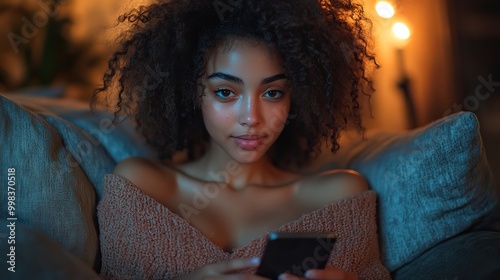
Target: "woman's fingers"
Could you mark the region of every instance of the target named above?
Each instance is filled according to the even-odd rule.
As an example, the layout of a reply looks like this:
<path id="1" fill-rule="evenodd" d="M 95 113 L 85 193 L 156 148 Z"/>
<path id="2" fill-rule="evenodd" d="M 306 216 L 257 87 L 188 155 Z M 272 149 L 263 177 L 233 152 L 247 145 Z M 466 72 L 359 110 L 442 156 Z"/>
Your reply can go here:
<path id="1" fill-rule="evenodd" d="M 215 279 L 219 280 L 271 280 L 257 275 L 249 274 L 231 274 L 233 275 L 228 275 L 220 276 Z"/>
<path id="2" fill-rule="evenodd" d="M 194 280 L 192 279 L 202 280 L 265 280 L 263 279 L 270 280 L 256 275 L 250 274 L 231 274 L 231 273 L 241 269 L 252 268 L 257 267 L 260 263 L 260 258 L 258 257 L 251 258 L 233 259 L 210 264 L 206 265 L 180 277 L 176 278 L 178 280 Z"/>
<path id="3" fill-rule="evenodd" d="M 347 272 L 343 270 L 336 268 L 332 266 L 328 266 L 324 269 L 313 269 L 306 271 L 305 275 L 306 279 L 318 279 L 339 280 L 354 280 L 358 279 L 355 275 Z"/>
<path id="4" fill-rule="evenodd" d="M 298 280 L 303 279 L 295 275 L 284 273 L 285 274 L 281 274 L 278 278 L 278 280 Z"/>
<path id="5" fill-rule="evenodd" d="M 318 279 L 327 280 L 356 280 L 358 279 L 355 275 L 334 267 L 332 266 L 328 266 L 324 269 L 313 269 L 306 271 L 305 275 L 305 279 L 311 279 L 311 280 L 315 279 L 320 280 Z M 283 274 L 279 276 L 279 280 L 297 280 L 304 279 L 297 276 L 290 274 Z"/>
<path id="6" fill-rule="evenodd" d="M 231 273 L 231 272 L 242 269 L 247 268 L 252 268 L 257 267 L 260 263 L 260 258 L 256 257 L 252 257 L 254 258 L 248 258 L 234 259 L 226 261 L 213 264 L 211 268 L 217 272 L 221 274 Z"/>

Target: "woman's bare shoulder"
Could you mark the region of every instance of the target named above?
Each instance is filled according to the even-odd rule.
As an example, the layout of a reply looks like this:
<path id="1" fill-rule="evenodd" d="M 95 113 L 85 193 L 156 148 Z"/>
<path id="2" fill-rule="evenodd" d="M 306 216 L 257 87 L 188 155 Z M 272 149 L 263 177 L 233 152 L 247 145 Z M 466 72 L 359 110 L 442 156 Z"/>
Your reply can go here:
<path id="1" fill-rule="evenodd" d="M 358 172 L 354 170 L 348 169 L 335 169 L 322 172 L 316 177 L 319 182 L 326 185 L 330 185 L 340 190 L 347 195 L 353 195 L 365 191 L 369 189 L 368 184 L 365 178 Z"/>
<path id="2" fill-rule="evenodd" d="M 127 179 L 131 182 L 138 188 L 146 194 L 156 199 L 172 193 L 176 185 L 176 180 L 175 175 L 171 170 L 167 168 L 160 162 L 138 157 L 129 157 L 118 163 L 113 172 L 115 174 Z"/>
<path id="3" fill-rule="evenodd" d="M 315 204 L 312 206 L 320 207 L 323 205 L 349 197 L 362 192 L 369 190 L 368 184 L 364 177 L 359 173 L 353 170 L 347 169 L 334 169 L 304 177 L 299 184 L 300 196 L 305 199 L 302 201 L 309 201 L 309 204 Z"/>

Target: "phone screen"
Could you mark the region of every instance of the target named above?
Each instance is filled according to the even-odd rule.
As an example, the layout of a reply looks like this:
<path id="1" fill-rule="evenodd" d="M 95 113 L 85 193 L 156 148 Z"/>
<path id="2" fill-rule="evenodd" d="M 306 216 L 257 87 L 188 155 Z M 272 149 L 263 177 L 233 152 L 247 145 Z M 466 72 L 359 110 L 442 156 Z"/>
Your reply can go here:
<path id="1" fill-rule="evenodd" d="M 334 244 L 336 238 L 333 233 L 292 233 L 276 232 L 270 234 L 259 266 L 256 273 L 258 275 L 272 279 L 277 279 L 279 275 L 285 272 L 293 274 L 304 278 L 304 273 L 310 269 L 321 269 L 325 268 Z"/>

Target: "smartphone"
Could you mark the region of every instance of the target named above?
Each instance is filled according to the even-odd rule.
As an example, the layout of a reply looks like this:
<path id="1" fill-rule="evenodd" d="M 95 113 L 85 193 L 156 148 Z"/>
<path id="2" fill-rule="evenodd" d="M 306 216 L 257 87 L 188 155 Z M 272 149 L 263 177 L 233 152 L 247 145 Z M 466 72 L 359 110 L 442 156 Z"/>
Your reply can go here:
<path id="1" fill-rule="evenodd" d="M 272 279 L 278 279 L 279 275 L 286 272 L 300 277 L 304 277 L 304 273 L 310 269 L 323 269 L 326 265 L 336 239 L 335 233 L 301 233 L 279 232 L 275 232 L 269 234 L 264 252 L 259 266 L 256 273 L 257 275 Z"/>

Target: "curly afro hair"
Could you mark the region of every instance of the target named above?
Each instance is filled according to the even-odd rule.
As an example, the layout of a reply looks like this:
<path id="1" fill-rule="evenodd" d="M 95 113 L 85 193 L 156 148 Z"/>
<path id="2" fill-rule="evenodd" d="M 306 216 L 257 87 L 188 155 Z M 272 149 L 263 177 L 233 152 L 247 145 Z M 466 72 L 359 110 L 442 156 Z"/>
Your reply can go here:
<path id="1" fill-rule="evenodd" d="M 92 102 L 93 109 L 98 102 L 99 96 L 107 92 L 117 93 L 115 117 L 123 114 L 133 118 L 138 130 L 153 147 L 157 149 L 161 160 L 170 160 L 176 151 L 187 150 L 191 160 L 203 153 L 209 140 L 209 136 L 204 126 L 200 109 L 200 88 L 209 55 L 214 49 L 238 39 L 248 39 L 261 43 L 278 52 L 283 59 L 283 66 L 291 92 L 291 104 L 290 115 L 283 131 L 272 147 L 273 162 L 280 167 L 290 164 L 302 165 L 318 155 L 323 139 L 330 143 L 332 153 L 339 149 L 338 140 L 340 133 L 352 123 L 361 133 L 364 129 L 361 123 L 359 99 L 360 94 L 370 95 L 373 89 L 372 82 L 367 74 L 368 66 L 377 65 L 374 56 L 369 49 L 371 22 L 365 15 L 362 5 L 350 0 L 173 0 L 159 2 L 130 11 L 119 18 L 120 23 L 126 22 L 130 24 L 120 38 L 120 45 L 109 61 L 109 68 L 103 78 L 103 85 L 95 90 Z"/>

